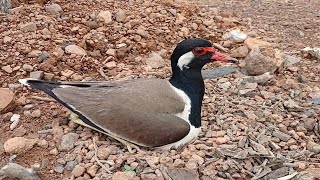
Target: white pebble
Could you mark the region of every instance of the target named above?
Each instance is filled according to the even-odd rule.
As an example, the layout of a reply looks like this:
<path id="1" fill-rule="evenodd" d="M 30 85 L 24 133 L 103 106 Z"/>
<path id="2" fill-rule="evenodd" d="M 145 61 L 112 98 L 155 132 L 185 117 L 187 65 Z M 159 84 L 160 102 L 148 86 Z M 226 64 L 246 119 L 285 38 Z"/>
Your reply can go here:
<path id="1" fill-rule="evenodd" d="M 12 122 L 16 121 L 20 119 L 20 115 L 18 114 L 13 114 L 10 119 L 11 123 Z"/>

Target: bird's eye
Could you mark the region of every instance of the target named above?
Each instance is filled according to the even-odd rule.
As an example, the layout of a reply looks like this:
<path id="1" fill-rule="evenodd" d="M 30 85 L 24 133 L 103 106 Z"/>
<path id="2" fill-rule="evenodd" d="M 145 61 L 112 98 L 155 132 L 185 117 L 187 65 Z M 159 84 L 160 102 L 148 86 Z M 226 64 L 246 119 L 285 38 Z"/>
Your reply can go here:
<path id="1" fill-rule="evenodd" d="M 203 55 L 205 51 L 204 50 L 202 47 L 197 47 L 193 49 L 193 54 L 197 56 Z"/>

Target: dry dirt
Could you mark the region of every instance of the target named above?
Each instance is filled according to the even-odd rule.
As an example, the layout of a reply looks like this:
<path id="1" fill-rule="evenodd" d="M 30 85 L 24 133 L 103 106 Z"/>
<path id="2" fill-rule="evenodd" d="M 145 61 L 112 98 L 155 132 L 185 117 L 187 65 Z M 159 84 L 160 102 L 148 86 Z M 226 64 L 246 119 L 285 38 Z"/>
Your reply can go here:
<path id="1" fill-rule="evenodd" d="M 301 49 L 308 46 L 319 47 L 320 37 L 320 1 L 284 0 L 218 1 L 214 0 L 188 1 L 144 1 L 140 0 L 116 1 L 54 0 L 47 4 L 58 3 L 62 10 L 48 10 L 44 4 L 35 4 L 30 1 L 15 8 L 8 14 L 0 14 L 0 85 L 4 88 L 10 87 L 14 93 L 15 102 L 9 112 L 0 115 L 0 168 L 10 161 L 29 167 L 37 163 L 41 165 L 39 172 L 40 177 L 44 179 L 122 179 L 126 176 L 143 179 L 166 179 L 187 176 L 191 179 L 269 179 L 281 177 L 297 172 L 295 179 L 320 178 L 319 131 L 320 112 L 319 105 L 311 103 L 311 99 L 320 98 L 320 61 L 301 53 Z M 260 39 L 273 43 L 263 54 L 276 58 L 269 50 L 277 49 L 288 57 L 301 58 L 300 62 L 279 68 L 274 75 L 261 82 L 254 80 L 248 80 L 246 75 L 239 73 L 231 74 L 206 81 L 206 93 L 203 105 L 202 132 L 197 140 L 181 150 L 163 151 L 144 149 L 145 153 L 129 154 L 125 147 L 116 141 L 89 129 L 74 124 L 68 120 L 68 111 L 57 103 L 35 99 L 31 96 L 46 97 L 43 93 L 19 85 L 17 79 L 29 77 L 31 72 L 44 73 L 43 80 L 109 80 L 144 77 L 166 78 L 170 76 L 170 54 L 176 43 L 187 37 L 203 37 L 224 46 L 231 54 L 244 43 L 237 43 L 221 38 L 228 31 L 239 28 L 253 38 Z M 29 139 L 38 138 L 41 143 L 35 144 L 33 148 L 13 157 L 14 153 L 4 152 L 3 145 L 7 140 L 16 136 L 22 136 Z M 75 140 L 72 149 L 65 151 L 58 150 L 62 137 L 75 132 L 79 137 Z M 112 173 L 107 173 L 96 161 L 94 154 L 94 138 L 98 149 L 107 151 L 101 156 L 105 165 Z M 67 54 L 65 47 L 73 43 L 83 48 L 87 55 Z M 101 10 L 110 11 L 113 19 L 107 23 L 96 16 Z M 13 114 L 21 115 L 19 124 L 10 131 L 10 118 Z M 157 52 L 163 59 L 156 63 L 147 61 L 150 52 Z M 207 69 L 218 67 L 222 64 L 212 64 Z M 172 172 L 172 169 L 186 169 L 187 171 Z M 24 26 L 28 21 L 35 25 Z M 47 133 L 38 133 L 46 129 Z M 126 172 L 121 174 L 115 172 Z"/>

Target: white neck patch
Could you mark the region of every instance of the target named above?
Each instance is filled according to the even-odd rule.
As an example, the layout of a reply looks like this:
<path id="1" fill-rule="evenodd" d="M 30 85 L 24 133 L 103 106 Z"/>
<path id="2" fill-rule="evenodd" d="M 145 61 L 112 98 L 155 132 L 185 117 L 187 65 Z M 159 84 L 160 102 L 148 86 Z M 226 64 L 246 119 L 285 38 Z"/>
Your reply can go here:
<path id="1" fill-rule="evenodd" d="M 188 68 L 188 65 L 192 60 L 195 56 L 194 55 L 191 51 L 187 53 L 186 53 L 179 58 L 178 61 L 177 66 L 182 70 L 183 70 L 183 66 L 184 67 Z"/>

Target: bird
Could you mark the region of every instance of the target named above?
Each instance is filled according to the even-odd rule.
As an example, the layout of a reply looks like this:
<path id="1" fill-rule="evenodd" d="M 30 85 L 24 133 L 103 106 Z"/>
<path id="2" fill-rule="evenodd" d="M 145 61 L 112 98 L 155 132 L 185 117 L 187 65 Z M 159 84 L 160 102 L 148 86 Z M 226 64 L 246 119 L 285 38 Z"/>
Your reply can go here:
<path id="1" fill-rule="evenodd" d="M 201 114 L 202 102 L 205 91 L 205 87 L 201 72 L 202 67 L 208 63 L 217 61 L 237 63 L 237 60 L 216 50 L 208 40 L 200 38 L 191 38 L 180 41 L 174 49 L 170 57 L 172 73 L 170 79 L 144 78 L 116 81 L 100 81 L 76 82 L 60 81 L 56 82 L 33 79 L 20 79 L 19 82 L 30 87 L 44 92 L 56 100 L 72 112 L 70 119 L 76 123 L 90 128 L 112 137 L 127 146 L 128 152 L 133 152 L 132 147 L 140 151 L 140 147 L 151 148 L 176 149 L 187 144 L 198 137 L 201 130 Z"/>

